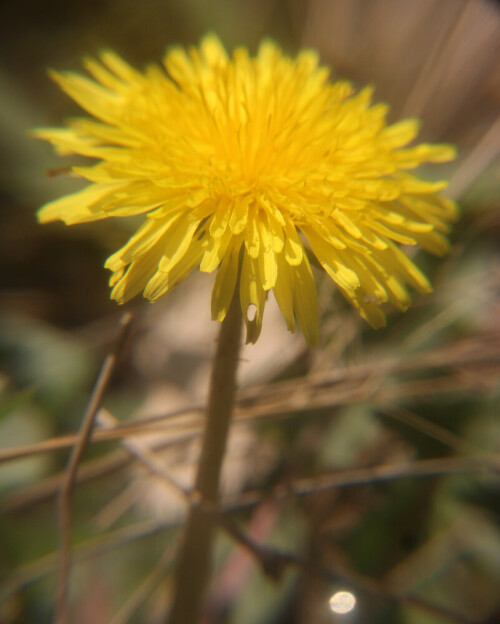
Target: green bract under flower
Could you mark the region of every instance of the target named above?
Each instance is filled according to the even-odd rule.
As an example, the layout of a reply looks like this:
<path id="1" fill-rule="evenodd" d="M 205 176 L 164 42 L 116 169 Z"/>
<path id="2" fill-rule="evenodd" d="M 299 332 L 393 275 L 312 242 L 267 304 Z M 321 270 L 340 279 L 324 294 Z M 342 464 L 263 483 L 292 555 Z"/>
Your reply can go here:
<path id="1" fill-rule="evenodd" d="M 164 61 L 164 68 L 152 65 L 141 74 L 112 52 L 102 52 L 100 61 L 88 60 L 84 63 L 94 80 L 72 73 L 52 73 L 59 86 L 93 117 L 70 120 L 66 128 L 36 130 L 36 135 L 52 142 L 61 154 L 81 154 L 99 161 L 90 167 L 73 167 L 73 172 L 91 182 L 85 189 L 45 205 L 38 213 L 41 223 L 61 219 L 68 224 L 145 214 L 144 222 L 126 244 L 105 262 L 111 272 L 112 297 L 122 304 L 139 293 L 154 302 L 197 267 L 207 273 L 216 271 L 212 297 L 212 318 L 221 321 L 225 317 L 237 283 L 249 342 L 256 342 L 261 329 L 267 291 L 272 289 L 290 331 L 295 331 L 297 321 L 308 343 L 316 343 L 318 334 L 316 285 L 307 255 L 312 253 L 349 301 L 374 328 L 386 324 L 380 304 L 388 301 L 403 311 L 411 304 L 406 283 L 424 294 L 432 289 L 427 279 L 397 244 L 418 244 L 436 255 L 447 251 L 448 222 L 457 215 L 454 203 L 438 194 L 447 183 L 424 181 L 407 172 L 426 162 L 442 162 L 454 158 L 453 146 L 423 144 L 405 147 L 417 135 L 418 121 L 411 119 L 386 126 L 387 105 L 371 103 L 372 89 L 366 88 L 356 94 L 348 81 L 329 82 L 329 70 L 318 65 L 317 53 L 303 50 L 294 60 L 283 55 L 276 43 L 264 41 L 254 59 L 241 47 L 229 58 L 217 37 L 208 34 L 197 49 L 171 48 Z M 257 311 L 251 320 L 247 313 L 252 304 Z"/>

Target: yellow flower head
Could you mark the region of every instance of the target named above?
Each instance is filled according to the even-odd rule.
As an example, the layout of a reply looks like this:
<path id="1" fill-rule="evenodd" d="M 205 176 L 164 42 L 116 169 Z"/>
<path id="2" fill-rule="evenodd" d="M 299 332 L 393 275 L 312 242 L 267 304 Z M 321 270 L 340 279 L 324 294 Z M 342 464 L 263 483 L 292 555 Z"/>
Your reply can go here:
<path id="1" fill-rule="evenodd" d="M 42 206 L 38 214 L 41 223 L 60 219 L 69 225 L 106 218 L 145 214 L 144 222 L 125 245 L 108 259 L 105 266 L 112 271 L 112 297 L 122 304 L 139 293 L 154 302 L 198 266 L 202 272 L 216 272 L 212 296 L 212 318 L 221 321 L 225 317 L 237 283 L 249 342 L 255 342 L 260 334 L 267 291 L 272 289 L 290 331 L 295 331 L 297 320 L 308 343 L 317 342 L 317 294 L 309 257 L 315 258 L 361 315 L 375 328 L 386 324 L 379 304 L 388 301 L 403 311 L 411 304 L 406 283 L 423 293 L 432 290 L 428 281 L 397 244 L 418 244 L 435 254 L 446 252 L 448 244 L 443 235 L 457 212 L 454 203 L 436 194 L 447 184 L 420 180 L 407 172 L 424 162 L 443 162 L 455 157 L 451 146 L 423 144 L 405 147 L 417 135 L 418 123 L 412 119 L 386 126 L 387 105 L 371 103 L 371 87 L 356 94 L 348 81 L 329 82 L 329 70 L 318 65 L 318 54 L 307 49 L 293 59 L 284 56 L 275 42 L 264 41 L 254 59 L 241 47 L 229 57 L 217 37 L 208 34 L 197 49 L 171 48 L 164 60 L 164 69 L 152 64 L 141 74 L 109 50 L 100 54 L 100 61 L 86 60 L 85 66 L 94 80 L 72 73 L 52 73 L 63 90 L 94 117 L 69 120 L 66 128 L 36 130 L 36 135 L 52 142 L 61 154 L 79 154 L 99 160 L 91 167 L 73 167 L 73 172 L 91 182 L 85 189 Z"/>

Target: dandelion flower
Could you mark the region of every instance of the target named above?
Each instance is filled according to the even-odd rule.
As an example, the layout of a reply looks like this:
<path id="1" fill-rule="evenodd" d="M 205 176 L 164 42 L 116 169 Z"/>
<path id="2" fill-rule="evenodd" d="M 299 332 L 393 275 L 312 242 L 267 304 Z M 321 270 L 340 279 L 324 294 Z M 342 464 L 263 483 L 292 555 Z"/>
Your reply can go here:
<path id="1" fill-rule="evenodd" d="M 313 259 L 332 279 L 346 298 L 374 328 L 386 324 L 380 305 L 387 301 L 404 311 L 411 303 L 407 285 L 425 294 L 431 290 L 430 282 L 400 248 L 400 244 L 420 246 L 436 255 L 446 252 L 448 245 L 445 235 L 457 211 L 454 203 L 438 194 L 447 183 L 424 181 L 408 172 L 423 163 L 448 161 L 455 156 L 451 145 L 409 144 L 417 134 L 418 122 L 412 118 L 387 126 L 387 105 L 371 103 L 372 87 L 356 92 L 348 81 L 330 82 L 328 69 L 319 65 L 317 53 L 306 49 L 294 59 L 286 57 L 273 41 L 264 41 L 253 59 L 242 47 L 229 56 L 216 36 L 209 35 L 194 49 L 171 48 L 164 60 L 164 68 L 152 64 L 141 73 L 110 51 L 101 52 L 99 61 L 88 59 L 84 63 L 93 80 L 75 73 L 51 73 L 62 89 L 93 117 L 68 120 L 66 127 L 35 130 L 36 135 L 53 143 L 60 154 L 78 154 L 98 160 L 90 167 L 73 166 L 73 173 L 91 182 L 82 190 L 47 204 L 37 213 L 41 223 L 60 219 L 69 225 L 112 217 L 145 216 L 143 223 L 123 247 L 108 258 L 105 265 L 111 272 L 112 298 L 122 304 L 141 292 L 154 302 L 197 267 L 204 272 L 216 272 L 212 295 L 212 318 L 223 321 L 238 284 L 242 312 L 247 328 L 247 342 L 256 342 L 261 328 L 267 292 L 272 290 L 290 331 L 295 331 L 297 322 L 310 345 L 317 341 L 318 331 L 316 286 L 310 263 Z"/>

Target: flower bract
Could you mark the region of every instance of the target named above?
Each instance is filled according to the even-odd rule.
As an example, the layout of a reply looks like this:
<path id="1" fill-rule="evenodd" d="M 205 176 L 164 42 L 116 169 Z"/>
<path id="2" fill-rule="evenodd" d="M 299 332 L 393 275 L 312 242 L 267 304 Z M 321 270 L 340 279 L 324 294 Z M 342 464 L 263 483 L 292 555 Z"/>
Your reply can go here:
<path id="1" fill-rule="evenodd" d="M 285 56 L 273 41 L 264 41 L 253 59 L 242 47 L 229 56 L 216 36 L 207 34 L 197 49 L 170 48 L 161 67 L 154 64 L 139 72 L 111 51 L 101 52 L 99 60 L 87 59 L 84 64 L 92 79 L 72 72 L 51 74 L 61 88 L 91 116 L 69 120 L 66 127 L 35 130 L 36 135 L 53 143 L 61 154 L 79 154 L 96 160 L 89 166 L 74 166 L 72 172 L 90 182 L 84 189 L 43 206 L 38 214 L 41 223 L 60 219 L 70 225 L 112 217 L 144 216 L 143 222 L 128 242 L 108 259 L 105 266 L 111 271 L 112 297 L 121 304 L 142 292 L 151 301 L 157 300 L 197 267 L 204 272 L 216 272 L 212 295 L 212 317 L 222 322 L 237 288 L 249 342 L 255 342 L 260 334 L 267 293 L 272 290 L 289 329 L 295 331 L 297 322 L 311 345 L 318 339 L 317 296 L 311 261 L 323 268 L 354 308 L 375 328 L 386 324 L 381 304 L 388 302 L 404 311 L 411 303 L 407 285 L 423 293 L 432 290 L 429 281 L 399 246 L 416 244 L 437 255 L 449 248 L 445 236 L 456 213 L 455 203 L 439 194 L 447 183 L 424 181 L 409 172 L 424 162 L 443 162 L 454 158 L 453 146 L 422 144 L 408 146 L 418 133 L 418 122 L 412 118 L 388 125 L 386 104 L 372 104 L 372 88 L 355 91 L 349 81 L 330 81 L 328 69 L 320 65 L 315 51 L 301 51 L 295 59 Z"/>

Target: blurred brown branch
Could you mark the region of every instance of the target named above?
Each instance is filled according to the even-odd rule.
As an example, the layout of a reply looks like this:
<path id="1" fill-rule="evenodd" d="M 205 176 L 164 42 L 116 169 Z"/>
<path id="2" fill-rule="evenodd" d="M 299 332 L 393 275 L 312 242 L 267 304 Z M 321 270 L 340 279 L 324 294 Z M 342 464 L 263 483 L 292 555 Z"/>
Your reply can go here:
<path id="1" fill-rule="evenodd" d="M 437 348 L 408 354 L 403 357 L 395 355 L 361 364 L 310 375 L 306 377 L 244 389 L 238 395 L 235 422 L 251 422 L 293 414 L 305 409 L 316 409 L 336 406 L 369 399 L 382 403 L 418 397 L 424 399 L 431 396 L 453 393 L 484 393 L 493 388 L 500 378 L 500 330 L 493 330 L 468 338 L 464 338 Z M 194 405 L 158 416 L 132 421 L 92 434 L 92 443 L 119 439 L 134 435 L 147 435 L 153 433 L 171 433 L 171 439 L 157 443 L 162 447 L 178 443 L 200 434 L 202 406 Z M 67 435 L 30 445 L 0 450 L 0 463 L 6 462 L 41 453 L 47 453 L 74 445 L 78 435 Z M 419 377 L 415 380 L 398 378 L 403 374 L 413 374 Z"/>
<path id="2" fill-rule="evenodd" d="M 330 581 L 348 583 L 352 588 L 421 609 L 430 614 L 439 615 L 449 620 L 467 624 L 475 621 L 463 615 L 417 597 L 394 591 L 384 584 L 343 569 L 336 570 L 316 564 L 294 553 L 281 551 L 258 543 L 241 531 L 233 520 L 228 516 L 227 511 L 258 503 L 262 500 L 263 493 L 258 491 L 247 493 L 227 507 L 226 512 L 215 505 L 200 500 L 198 506 L 200 511 L 211 516 L 229 535 L 255 558 L 266 574 L 277 578 L 289 567 L 297 568 L 303 573 Z M 410 462 L 404 465 L 374 466 L 364 469 L 345 470 L 308 479 L 303 479 L 275 488 L 270 495 L 275 500 L 299 496 L 305 496 L 329 489 L 406 478 L 470 472 L 491 468 L 482 457 L 435 459 Z M 126 453 L 167 486 L 169 490 L 174 489 L 189 504 L 190 494 L 170 476 L 161 463 L 156 460 L 153 450 L 134 441 L 123 440 L 122 445 Z M 161 558 L 157 567 L 116 615 L 113 622 L 124 622 L 130 613 L 134 612 L 170 566 L 174 548 L 170 547 Z M 115 532 L 79 546 L 75 560 L 80 561 L 91 556 L 98 556 L 130 539 L 140 538 L 141 534 L 135 531 L 136 527 L 128 527 L 124 530 Z M 3 587 L 1 592 L 5 597 L 42 575 L 55 571 L 56 553 L 27 566 Z M 100 423 L 109 426 L 113 423 L 113 419 L 109 415 Z M 162 529 L 162 525 L 158 525 L 154 530 Z M 179 518 L 178 523 L 182 523 L 184 518 Z"/>
<path id="3" fill-rule="evenodd" d="M 129 330 L 132 319 L 131 313 L 125 313 L 122 317 L 118 336 L 112 348 L 105 359 L 91 394 L 81 425 L 77 438 L 69 459 L 67 468 L 63 475 L 59 497 L 59 506 L 58 513 L 60 548 L 59 555 L 58 586 L 55 619 L 56 624 L 67 624 L 69 620 L 68 597 L 71 569 L 71 527 L 72 517 L 71 508 L 72 494 L 79 464 L 90 439 L 95 417 L 98 411 L 116 365 L 119 353 Z"/>
<path id="4" fill-rule="evenodd" d="M 463 624 L 473 624 L 477 621 L 444 607 L 429 602 L 420 598 L 396 592 L 384 584 L 344 569 L 335 570 L 315 563 L 292 552 L 286 552 L 257 542 L 241 531 L 237 525 L 229 517 L 220 517 L 220 524 L 233 539 L 252 555 L 265 573 L 273 578 L 280 578 L 286 569 L 292 567 L 307 575 L 324 579 L 333 583 L 339 583 L 348 584 L 352 589 L 418 608 L 431 615 L 438 615 L 450 621 L 459 622 Z"/>

